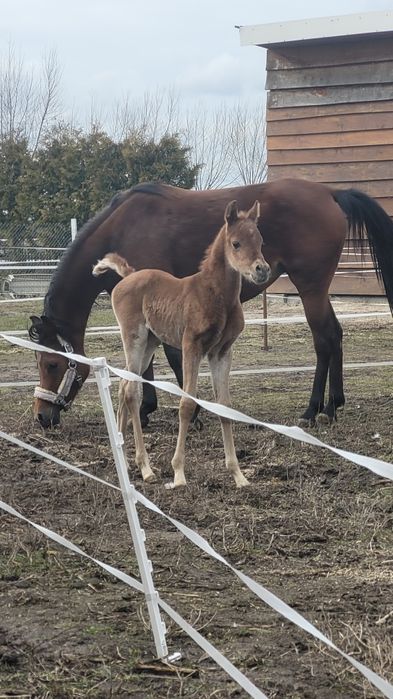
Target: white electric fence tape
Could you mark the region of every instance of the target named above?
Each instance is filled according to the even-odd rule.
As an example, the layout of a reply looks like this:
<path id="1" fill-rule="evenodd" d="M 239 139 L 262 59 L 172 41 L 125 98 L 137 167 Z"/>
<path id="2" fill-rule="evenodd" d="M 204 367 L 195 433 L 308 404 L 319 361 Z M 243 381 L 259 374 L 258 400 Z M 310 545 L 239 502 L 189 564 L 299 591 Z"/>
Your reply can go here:
<path id="1" fill-rule="evenodd" d="M 239 670 L 207 640 L 183 618 L 171 607 L 158 597 L 158 602 L 160 606 L 175 622 L 188 635 L 233 679 L 254 699 L 268 699 L 266 695 L 261 691 Z M 49 538 L 64 547 L 79 555 L 84 557 L 93 562 L 124 583 L 140 592 L 144 592 L 143 586 L 139 581 L 118 569 L 99 560 L 91 556 L 64 537 L 43 526 L 39 525 L 25 517 L 12 507 L 0 500 L 0 508 L 12 515 L 28 523 Z"/>
<path id="2" fill-rule="evenodd" d="M 157 507 L 136 491 L 138 501 L 169 520 L 188 538 L 204 551 L 231 569 L 250 590 L 266 603 L 289 620 L 310 633 L 316 638 L 338 652 L 356 668 L 389 699 L 393 699 L 393 686 L 385 680 L 341 650 L 314 626 L 295 611 L 261 585 L 233 567 L 219 554 L 198 534 L 176 520 L 166 515 Z M 297 427 L 289 427 L 259 421 L 231 408 L 199 399 L 189 396 L 204 409 L 227 418 L 250 424 L 262 426 L 302 442 L 326 448 L 352 462 L 365 467 L 382 477 L 393 480 L 393 465 L 380 460 L 339 449 L 326 444 Z M 103 358 L 92 360 L 84 356 L 62 352 L 56 352 L 49 348 L 14 337 L 1 335 L 8 342 L 37 351 L 55 353 L 67 357 L 96 368 L 102 366 Z M 177 396 L 188 396 L 183 390 L 171 383 L 160 381 L 148 381 L 133 373 L 107 365 L 108 369 L 121 378 L 132 381 L 145 382 Z"/>
<path id="3" fill-rule="evenodd" d="M 393 699 L 393 686 L 361 663 L 357 661 L 336 646 L 333 642 L 306 619 L 266 588 L 249 577 L 234 567 L 209 544 L 202 536 L 179 521 L 163 512 L 160 508 L 138 491 L 134 490 L 137 500 L 148 509 L 166 519 L 180 532 L 202 551 L 227 567 L 259 598 L 278 613 L 340 654 L 384 694 L 388 698 Z M 105 481 L 83 470 L 71 465 L 16 438 L 0 432 L 1 437 L 44 458 L 119 491 L 119 487 Z M 159 600 L 160 606 L 169 613 L 163 603 Z M 7 512 L 14 508 L 6 506 Z M 77 546 L 72 549 L 80 552 Z M 190 633 L 191 637 L 195 640 L 194 636 Z M 41 526 L 40 531 L 45 530 Z M 177 623 L 181 624 L 172 616 Z"/>
<path id="4" fill-rule="evenodd" d="M 327 449 L 347 460 L 366 468 L 381 477 L 393 480 L 393 465 L 381 460 L 334 447 L 320 440 L 297 426 L 288 426 L 260 421 L 232 408 L 216 403 L 190 396 L 176 385 L 167 381 L 149 381 L 131 372 L 113 367 L 107 364 L 109 371 L 121 378 L 142 383 L 146 383 L 179 397 L 188 397 L 209 412 L 232 420 L 252 425 L 261 426 L 301 442 Z M 35 343 L 8 335 L 0 334 L 1 337 L 10 343 L 36 351 L 58 354 L 95 368 L 102 365 L 102 359 L 91 359 L 82 355 L 57 351 Z"/>

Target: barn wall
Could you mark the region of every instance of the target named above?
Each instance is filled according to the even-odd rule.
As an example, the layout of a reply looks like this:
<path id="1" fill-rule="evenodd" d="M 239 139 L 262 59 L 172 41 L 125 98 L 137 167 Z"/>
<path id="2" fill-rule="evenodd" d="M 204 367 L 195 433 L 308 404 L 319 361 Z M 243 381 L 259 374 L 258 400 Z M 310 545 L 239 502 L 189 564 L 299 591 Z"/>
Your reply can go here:
<path id="1" fill-rule="evenodd" d="M 375 37 L 324 44 L 306 44 L 268 49 L 266 86 L 269 91 L 267 114 L 268 178 L 272 180 L 287 176 L 303 177 L 339 187 L 358 187 L 377 199 L 389 214 L 393 216 L 393 37 Z"/>
<path id="2" fill-rule="evenodd" d="M 301 177 L 341 188 L 355 187 L 371 195 L 393 216 L 393 36 L 374 36 L 366 38 L 350 38 L 325 43 L 313 42 L 269 48 L 267 56 L 267 131 L 268 181 L 285 177 Z M 336 276 L 331 289 L 332 293 L 348 293 L 377 295 L 383 293 L 375 275 L 370 273 L 372 268 L 371 257 L 366 253 L 366 262 L 358 260 L 349 240 L 339 265 L 340 275 Z M 273 286 L 275 291 L 294 291 L 289 281 L 282 278 Z"/>

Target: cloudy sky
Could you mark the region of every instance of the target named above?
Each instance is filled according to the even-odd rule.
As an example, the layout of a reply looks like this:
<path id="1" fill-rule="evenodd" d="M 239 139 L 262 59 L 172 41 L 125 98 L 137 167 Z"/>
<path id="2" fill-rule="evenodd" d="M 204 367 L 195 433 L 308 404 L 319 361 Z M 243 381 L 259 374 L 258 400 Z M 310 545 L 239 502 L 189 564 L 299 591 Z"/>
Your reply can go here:
<path id="1" fill-rule="evenodd" d="M 3 0 L 1 10 L 0 38 L 1 54 L 7 53 L 10 43 L 27 66 L 38 69 L 44 53 L 54 49 L 62 72 L 61 92 L 65 109 L 81 112 L 88 109 L 92 101 L 105 108 L 126 96 L 137 97 L 157 89 L 175 89 L 186 101 L 203 100 L 212 104 L 220 100 L 254 98 L 264 92 L 265 51 L 256 47 L 240 47 L 239 34 L 234 25 L 259 24 L 311 17 L 393 9 L 393 1 L 369 0 L 332 0 L 328 3 L 317 0 L 277 0 L 270 2 L 259 0 L 74 0 Z"/>

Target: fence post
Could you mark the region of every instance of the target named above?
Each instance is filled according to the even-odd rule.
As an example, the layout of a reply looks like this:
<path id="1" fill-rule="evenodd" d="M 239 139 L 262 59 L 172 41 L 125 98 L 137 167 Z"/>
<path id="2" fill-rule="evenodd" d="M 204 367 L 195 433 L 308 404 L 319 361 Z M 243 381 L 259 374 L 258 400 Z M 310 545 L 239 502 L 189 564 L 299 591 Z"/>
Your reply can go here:
<path id="1" fill-rule="evenodd" d="M 263 319 L 264 317 L 265 322 L 263 326 L 263 344 L 262 349 L 266 351 L 269 349 L 268 344 L 268 334 L 267 319 L 268 315 L 267 304 L 267 297 L 266 288 L 262 293 Z"/>
<path id="2" fill-rule="evenodd" d="M 71 218 L 70 222 L 71 228 L 71 239 L 73 242 L 75 238 L 77 233 L 77 219 L 75 218 Z"/>
<path id="3" fill-rule="evenodd" d="M 158 593 L 155 589 L 152 577 L 152 565 L 147 556 L 145 545 L 145 534 L 140 524 L 136 506 L 137 500 L 134 487 L 129 481 L 127 466 L 123 451 L 123 435 L 118 432 L 110 392 L 111 381 L 105 358 L 95 358 L 94 363 L 94 370 L 109 436 L 127 516 L 145 595 L 158 658 L 166 658 L 168 653 L 165 635 L 167 630 L 162 619 L 158 603 Z"/>

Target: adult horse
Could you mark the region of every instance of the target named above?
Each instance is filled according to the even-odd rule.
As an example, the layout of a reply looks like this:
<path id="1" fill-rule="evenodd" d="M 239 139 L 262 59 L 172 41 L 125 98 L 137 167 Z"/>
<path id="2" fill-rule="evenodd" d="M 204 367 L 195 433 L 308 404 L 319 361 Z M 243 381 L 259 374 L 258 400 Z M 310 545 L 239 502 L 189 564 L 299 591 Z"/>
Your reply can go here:
<path id="1" fill-rule="evenodd" d="M 336 190 L 318 183 L 297 179 L 283 179 L 274 182 L 216 190 L 193 191 L 162 184 L 141 184 L 117 195 L 105 209 L 83 227 L 67 250 L 54 274 L 44 302 L 44 313 L 41 317 L 33 316 L 29 332 L 32 339 L 50 348 L 84 353 L 84 335 L 88 317 L 95 298 L 103 289 L 110 293 L 121 278 L 113 272 L 97 277 L 91 275 L 92 266 L 109 252 L 117 252 L 136 269 L 157 268 L 181 278 L 196 272 L 207 248 L 221 225 L 225 208 L 229 201 L 236 199 L 241 210 L 248 210 L 257 199 L 260 203 L 260 218 L 264 243 L 263 254 L 272 271 L 268 283 L 257 286 L 243 281 L 241 301 L 249 300 L 275 281 L 282 273 L 286 273 L 298 290 L 313 337 L 317 362 L 309 404 L 301 417 L 301 424 L 313 424 L 318 414 L 327 422 L 335 418 L 337 409 L 344 404 L 342 368 L 342 331 L 329 300 L 328 290 L 337 266 L 348 230 L 356 241 L 367 235 L 378 275 L 384 285 L 389 304 L 393 308 L 393 222 L 376 201 L 357 189 Z M 84 365 L 74 366 L 63 357 L 48 352 L 37 355 L 41 385 L 36 389 L 34 412 L 43 427 L 59 424 L 60 410 L 69 406 L 86 378 L 89 370 Z M 141 413 L 142 421 L 157 407 L 154 390 L 145 390 Z M 182 384 L 180 352 L 165 346 L 165 351 L 178 379 Z M 328 397 L 325 404 L 325 387 L 329 377 Z M 144 377 L 153 378 L 151 365 Z"/>

